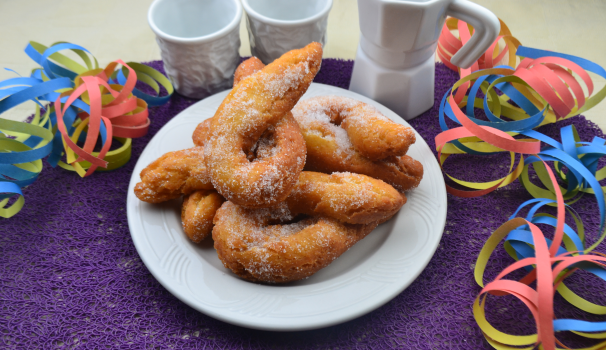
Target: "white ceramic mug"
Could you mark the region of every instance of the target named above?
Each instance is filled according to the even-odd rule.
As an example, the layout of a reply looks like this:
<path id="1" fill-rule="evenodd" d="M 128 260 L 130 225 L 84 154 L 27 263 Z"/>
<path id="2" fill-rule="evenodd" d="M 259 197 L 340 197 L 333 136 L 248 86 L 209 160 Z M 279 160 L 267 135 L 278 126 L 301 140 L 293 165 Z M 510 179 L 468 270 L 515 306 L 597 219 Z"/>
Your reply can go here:
<path id="1" fill-rule="evenodd" d="M 233 75 L 240 61 L 239 50 L 240 45 L 239 26 L 242 14 L 242 7 L 239 0 L 155 0 L 148 10 L 148 23 L 156 35 L 156 40 L 160 48 L 165 70 L 176 90 L 182 95 L 193 98 L 203 98 L 223 90 L 231 88 L 233 81 Z"/>
<path id="2" fill-rule="evenodd" d="M 241 0 L 246 13 L 247 25 L 250 42 L 251 53 L 267 65 L 283 54 L 291 50 L 301 48 L 312 42 L 319 42 L 324 46 L 326 42 L 326 34 L 328 15 L 332 5 L 332 0 Z"/>

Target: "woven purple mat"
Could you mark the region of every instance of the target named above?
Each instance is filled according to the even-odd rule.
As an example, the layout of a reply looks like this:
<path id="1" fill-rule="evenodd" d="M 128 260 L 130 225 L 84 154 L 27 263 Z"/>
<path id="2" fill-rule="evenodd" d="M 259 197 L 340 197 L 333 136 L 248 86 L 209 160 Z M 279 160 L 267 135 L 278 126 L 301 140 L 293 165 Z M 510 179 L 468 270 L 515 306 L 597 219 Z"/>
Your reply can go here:
<path id="1" fill-rule="evenodd" d="M 252 330 L 224 323 L 193 310 L 166 291 L 153 277 L 139 258 L 129 234 L 125 209 L 128 183 L 135 164 L 146 144 L 166 122 L 195 101 L 176 95 L 167 105 L 150 109 L 151 127 L 148 135 L 133 141 L 132 160 L 123 168 L 81 179 L 76 174 L 46 165 L 39 179 L 25 190 L 26 206 L 17 216 L 0 222 L 0 347 L 10 349 L 70 349 L 79 348 L 152 349 L 477 349 L 490 348 L 473 319 L 471 306 L 479 290 L 473 279 L 473 266 L 478 253 L 491 232 L 503 223 L 522 202 L 530 198 L 518 182 L 480 198 L 466 199 L 448 196 L 448 213 L 444 236 L 435 255 L 425 270 L 412 285 L 390 302 L 373 312 L 347 323 L 314 331 L 280 333 Z M 534 330 L 531 315 L 512 297 L 501 298 L 491 297 L 488 302 L 489 320 L 501 330 L 516 334 L 529 334 Z M 451 174 L 473 181 L 495 179 L 508 163 L 501 158 L 466 157 L 447 167 Z M 348 88 L 353 62 L 326 58 L 315 82 Z M 569 279 L 571 288 L 594 302 L 606 304 L 603 283 L 591 276 L 580 274 Z M 579 116 L 538 130 L 557 139 L 560 126 L 575 124 L 583 141 L 604 135 L 596 125 Z M 590 242 L 596 240 L 599 218 L 594 197 L 589 194 L 573 205 L 585 222 Z M 435 135 L 440 131 L 435 107 L 410 122 L 433 149 Z M 436 67 L 436 103 L 457 79 L 457 74 L 439 63 Z M 595 317 L 576 310 L 556 295 L 556 316 L 605 321 L 603 317 Z M 513 261 L 500 246 L 491 260 L 488 275 L 493 276 Z M 565 336 L 570 345 L 586 344 L 571 336 Z M 157 61 L 149 65 L 161 70 L 161 62 Z M 606 252 L 603 245 L 597 250 Z"/>

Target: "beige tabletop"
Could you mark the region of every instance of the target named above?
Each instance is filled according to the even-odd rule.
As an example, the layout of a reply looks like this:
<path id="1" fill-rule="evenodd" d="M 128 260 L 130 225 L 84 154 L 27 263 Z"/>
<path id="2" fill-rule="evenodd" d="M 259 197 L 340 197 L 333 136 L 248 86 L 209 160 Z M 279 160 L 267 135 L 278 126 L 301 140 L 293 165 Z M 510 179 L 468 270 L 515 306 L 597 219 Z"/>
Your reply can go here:
<path id="1" fill-rule="evenodd" d="M 1 40 L 0 67 L 13 69 L 22 75 L 29 75 L 29 71 L 37 65 L 24 54 L 23 50 L 30 39 L 47 45 L 57 41 L 66 41 L 86 47 L 103 65 L 117 59 L 128 61 L 148 61 L 160 59 L 160 52 L 155 42 L 154 35 L 147 25 L 147 10 L 152 0 L 108 0 L 100 1 L 66 0 L 53 1 L 43 0 L 0 0 L 0 26 Z M 572 54 L 588 59 L 606 68 L 606 40 L 603 36 L 606 31 L 606 0 L 474 0 L 479 4 L 491 10 L 508 25 L 512 33 L 526 46 Z M 324 57 L 354 59 L 359 37 L 358 13 L 356 0 L 333 0 L 334 4 L 329 16 L 328 37 Z M 606 131 L 606 100 L 584 114 Z M 24 104 L 15 108 L 2 116 L 21 121 L 33 112 L 33 105 Z M 240 28 L 241 45 L 240 52 L 242 56 L 251 55 L 244 20 Z M 602 88 L 606 83 L 605 79 L 593 75 L 597 88 Z M 0 80 L 13 77 L 14 73 L 1 69 Z"/>

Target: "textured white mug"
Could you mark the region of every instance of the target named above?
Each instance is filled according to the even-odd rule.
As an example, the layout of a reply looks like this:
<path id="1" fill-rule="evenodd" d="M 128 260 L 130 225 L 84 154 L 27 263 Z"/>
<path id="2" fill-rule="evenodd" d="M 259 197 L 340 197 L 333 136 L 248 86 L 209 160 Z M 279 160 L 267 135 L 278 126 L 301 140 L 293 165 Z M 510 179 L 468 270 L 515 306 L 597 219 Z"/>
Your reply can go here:
<path id="1" fill-rule="evenodd" d="M 328 14 L 332 6 L 332 0 L 241 0 L 245 11 L 252 55 L 260 59 L 263 63 L 268 64 L 286 52 L 303 47 L 312 42 L 319 42 L 324 46 L 326 42 L 326 34 Z"/>
<path id="2" fill-rule="evenodd" d="M 156 40 L 160 48 L 165 70 L 176 90 L 182 95 L 193 98 L 203 98 L 232 87 L 233 75 L 240 60 L 239 51 L 240 42 L 239 33 L 239 25 L 242 14 L 242 7 L 239 0 L 155 0 L 149 8 L 148 17 L 149 25 L 156 35 Z"/>

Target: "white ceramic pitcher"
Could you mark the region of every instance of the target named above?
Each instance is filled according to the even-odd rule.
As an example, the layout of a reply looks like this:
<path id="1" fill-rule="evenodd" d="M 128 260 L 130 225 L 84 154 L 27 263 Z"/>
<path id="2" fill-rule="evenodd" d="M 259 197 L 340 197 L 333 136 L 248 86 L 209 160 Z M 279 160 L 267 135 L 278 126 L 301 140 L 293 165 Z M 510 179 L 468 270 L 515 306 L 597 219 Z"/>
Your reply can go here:
<path id="1" fill-rule="evenodd" d="M 447 15 L 455 17 L 472 25 L 475 30 L 470 40 L 452 57 L 451 62 L 459 67 L 468 68 L 487 50 L 497 37 L 500 27 L 498 18 L 490 11 L 474 3 L 464 0 L 358 0 L 361 34 L 351 81 L 349 89 L 373 99 L 389 108 L 406 120 L 416 117 L 434 105 L 435 53 L 439 36 Z"/>

